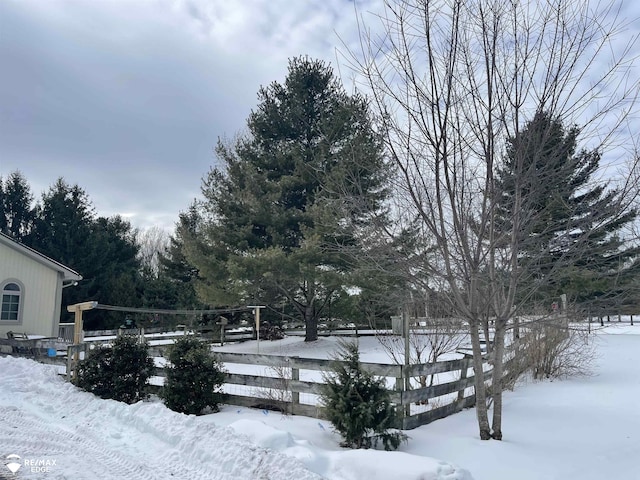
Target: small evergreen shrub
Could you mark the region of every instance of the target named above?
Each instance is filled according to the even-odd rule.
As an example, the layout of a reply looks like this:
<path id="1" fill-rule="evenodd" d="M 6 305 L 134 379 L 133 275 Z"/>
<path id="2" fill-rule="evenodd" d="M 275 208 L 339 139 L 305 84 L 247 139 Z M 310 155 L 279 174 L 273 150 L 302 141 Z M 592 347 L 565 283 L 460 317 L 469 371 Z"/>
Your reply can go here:
<path id="1" fill-rule="evenodd" d="M 342 342 L 331 368 L 332 374 L 323 375 L 325 383 L 322 388 L 321 399 L 326 409 L 327 418 L 344 439 L 340 445 L 351 448 L 374 448 L 381 440 L 385 450 L 396 450 L 401 442 L 407 440 L 407 436 L 401 432 L 393 430 L 396 419 L 396 411 L 384 384 L 384 379 L 377 379 L 362 369 L 357 345 L 352 342 Z"/>
<path id="2" fill-rule="evenodd" d="M 267 340 L 276 340 L 282 339 L 286 336 L 282 327 L 278 325 L 273 325 L 268 322 L 263 322 L 260 327 L 260 338 Z"/>
<path id="3" fill-rule="evenodd" d="M 168 359 L 171 364 L 166 367 L 166 375 L 165 384 L 160 395 L 166 406 L 172 410 L 182 413 L 200 415 L 207 407 L 217 412 L 223 397 L 221 387 L 225 379 L 225 371 L 222 364 L 213 356 L 209 345 L 191 337 L 183 337 L 175 342 L 168 350 Z"/>
<path id="4" fill-rule="evenodd" d="M 153 372 L 154 367 L 152 359 L 149 357 L 147 343 L 138 343 L 137 337 L 123 335 L 115 339 L 112 347 L 101 346 L 89 352 L 87 358 L 79 363 L 75 382 L 77 386 L 102 398 L 118 400 L 130 404 L 135 403 L 148 397 L 147 387 L 149 379 Z"/>

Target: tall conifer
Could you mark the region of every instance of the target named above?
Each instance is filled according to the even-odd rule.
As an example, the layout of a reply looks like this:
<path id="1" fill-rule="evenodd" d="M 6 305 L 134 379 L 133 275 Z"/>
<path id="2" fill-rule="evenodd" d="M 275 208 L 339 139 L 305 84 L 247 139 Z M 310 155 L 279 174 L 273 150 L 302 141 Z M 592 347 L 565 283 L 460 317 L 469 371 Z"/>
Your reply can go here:
<path id="1" fill-rule="evenodd" d="M 226 305 L 253 302 L 272 304 L 289 303 L 306 324 L 306 341 L 316 340 L 318 317 L 336 291 L 355 284 L 349 277 L 350 265 L 338 247 L 358 243 L 351 226 L 361 221 L 364 215 L 379 210 L 386 195 L 384 187 L 385 175 L 381 140 L 374 130 L 366 99 L 358 95 L 348 95 L 327 64 L 306 58 L 292 59 L 284 83 L 275 82 L 259 90 L 259 105 L 248 118 L 248 134 L 231 144 L 219 143 L 217 150 L 219 165 L 211 170 L 203 183 L 204 202 L 202 206 L 203 221 L 196 230 L 195 240 L 186 245 L 189 261 L 199 269 L 199 290 L 201 297 L 209 303 Z"/>

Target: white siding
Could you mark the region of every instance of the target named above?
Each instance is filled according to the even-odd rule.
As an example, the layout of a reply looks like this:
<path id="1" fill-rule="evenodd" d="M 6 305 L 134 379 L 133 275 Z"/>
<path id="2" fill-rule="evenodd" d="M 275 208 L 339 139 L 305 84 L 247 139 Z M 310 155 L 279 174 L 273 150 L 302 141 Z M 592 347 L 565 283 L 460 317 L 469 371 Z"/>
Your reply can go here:
<path id="1" fill-rule="evenodd" d="M 18 325 L 0 321 L 0 336 L 6 339 L 6 333 L 11 330 L 19 332 L 49 336 L 57 336 L 57 328 L 59 319 L 55 317 L 56 311 L 59 311 L 60 298 L 59 273 L 5 245 L 0 244 L 0 284 L 10 279 L 17 279 L 23 284 L 24 290 L 21 294 L 21 302 L 23 302 L 22 317 L 22 323 Z"/>

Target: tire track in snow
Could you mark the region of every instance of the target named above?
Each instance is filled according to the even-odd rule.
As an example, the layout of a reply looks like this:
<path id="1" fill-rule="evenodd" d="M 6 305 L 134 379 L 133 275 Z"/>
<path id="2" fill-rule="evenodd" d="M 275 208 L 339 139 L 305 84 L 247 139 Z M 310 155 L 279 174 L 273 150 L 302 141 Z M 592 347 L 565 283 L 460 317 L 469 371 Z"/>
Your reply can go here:
<path id="1" fill-rule="evenodd" d="M 18 408 L 0 408 L 0 436 L 2 440 L 4 457 L 11 453 L 17 453 L 24 458 L 43 459 L 55 459 L 56 463 L 47 478 L 102 478 L 106 475 L 113 478 L 125 478 L 135 480 L 159 478 L 152 468 L 146 468 L 137 461 L 120 452 L 105 448 L 103 442 L 98 441 L 90 434 L 75 433 L 24 415 Z M 24 468 L 20 470 L 21 478 L 40 478 L 42 474 L 31 475 Z M 65 475 L 66 471 L 72 471 L 72 475 Z M 169 472 L 169 479 L 173 474 Z"/>
<path id="2" fill-rule="evenodd" d="M 183 415 L 168 411 L 163 405 L 143 402 L 133 405 L 107 400 L 102 400 L 78 389 L 58 377 L 54 370 L 27 360 L 0 357 L 0 455 L 3 460 L 11 452 L 25 458 L 47 458 L 56 460 L 56 464 L 47 475 L 46 479 L 106 479 L 157 480 L 187 478 L 191 480 L 210 479 L 279 479 L 312 480 L 321 478 L 307 470 L 296 460 L 281 453 L 264 450 L 229 429 L 198 421 L 196 417 Z M 32 474 L 24 468 L 19 473 L 21 479 L 42 478 L 42 474 Z"/>

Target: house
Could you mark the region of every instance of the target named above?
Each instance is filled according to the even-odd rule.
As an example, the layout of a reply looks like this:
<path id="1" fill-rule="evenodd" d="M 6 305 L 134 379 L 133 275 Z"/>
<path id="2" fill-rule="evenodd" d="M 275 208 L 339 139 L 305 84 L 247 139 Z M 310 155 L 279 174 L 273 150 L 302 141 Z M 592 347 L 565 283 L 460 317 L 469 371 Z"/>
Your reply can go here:
<path id="1" fill-rule="evenodd" d="M 63 288 L 73 285 L 83 278 L 80 274 L 56 261 L 16 241 L 4 234 L 0 233 L 0 291 L 2 295 L 0 309 L 0 338 L 7 338 L 7 332 L 16 332 L 47 337 L 57 337 L 61 310 Z"/>

